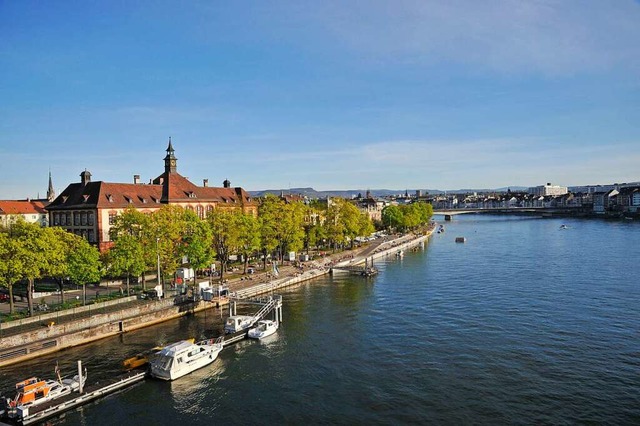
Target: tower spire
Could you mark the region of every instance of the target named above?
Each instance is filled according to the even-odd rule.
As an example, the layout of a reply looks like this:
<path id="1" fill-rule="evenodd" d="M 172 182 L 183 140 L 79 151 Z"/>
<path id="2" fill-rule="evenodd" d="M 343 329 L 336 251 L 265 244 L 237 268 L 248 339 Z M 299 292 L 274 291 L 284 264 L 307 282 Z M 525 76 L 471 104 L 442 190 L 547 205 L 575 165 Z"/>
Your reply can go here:
<path id="1" fill-rule="evenodd" d="M 177 173 L 177 159 L 174 154 L 174 150 L 172 144 L 171 137 L 169 137 L 169 141 L 168 146 L 166 150 L 167 154 L 164 159 L 165 165 L 165 174 Z"/>
<path id="2" fill-rule="evenodd" d="M 54 201 L 55 197 L 55 192 L 52 181 L 52 177 L 50 169 L 49 170 L 49 178 L 48 182 L 47 199 L 50 202 Z"/>

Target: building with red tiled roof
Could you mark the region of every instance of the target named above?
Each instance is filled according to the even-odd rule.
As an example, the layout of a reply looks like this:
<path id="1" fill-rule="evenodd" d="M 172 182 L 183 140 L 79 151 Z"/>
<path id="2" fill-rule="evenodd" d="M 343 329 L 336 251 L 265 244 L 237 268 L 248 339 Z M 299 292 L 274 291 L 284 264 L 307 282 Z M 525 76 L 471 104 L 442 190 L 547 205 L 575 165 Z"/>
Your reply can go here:
<path id="1" fill-rule="evenodd" d="M 257 205 L 252 199 L 250 194 L 240 187 L 232 188 L 229 181 L 225 180 L 222 187 L 209 187 L 207 179 L 203 180 L 203 186 L 196 185 L 177 172 L 177 161 L 170 139 L 165 159 L 165 172 L 147 184 L 141 184 L 139 175 L 134 175 L 134 183 L 111 183 L 99 181 L 91 182 L 91 173 L 86 170 L 80 174 L 81 182 L 70 184 L 48 207 L 50 226 L 60 226 L 96 244 L 102 251 L 110 246 L 109 230 L 116 217 L 128 207 L 132 206 L 146 214 L 159 209 L 166 204 L 177 205 L 195 212 L 203 220 L 213 209 L 240 209 L 244 212 L 257 215 Z"/>
<path id="2" fill-rule="evenodd" d="M 37 223 L 44 227 L 48 226 L 48 216 L 45 207 L 45 202 L 42 200 L 28 200 L 0 200 L 0 224 L 5 226 L 18 219 L 16 218 L 21 217 L 26 221 L 32 223 Z"/>

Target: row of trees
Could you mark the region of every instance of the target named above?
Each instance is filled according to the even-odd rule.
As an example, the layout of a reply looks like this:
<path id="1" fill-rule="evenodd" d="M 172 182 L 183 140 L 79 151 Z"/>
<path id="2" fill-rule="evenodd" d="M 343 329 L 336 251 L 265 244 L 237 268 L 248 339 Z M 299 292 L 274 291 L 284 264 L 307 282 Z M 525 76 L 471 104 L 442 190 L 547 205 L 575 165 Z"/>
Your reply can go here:
<path id="1" fill-rule="evenodd" d="M 433 215 L 433 205 L 422 202 L 418 202 L 406 205 L 388 206 L 383 209 L 382 214 L 382 222 L 385 227 L 389 229 L 395 229 L 402 232 L 422 226 L 427 224 Z"/>
<path id="2" fill-rule="evenodd" d="M 102 275 L 99 251 L 82 238 L 57 227 L 43 228 L 38 225 L 20 219 L 5 227 L 0 227 L 0 284 L 8 289 L 9 294 L 10 312 L 14 314 L 13 284 L 22 281 L 27 281 L 27 297 L 29 314 L 33 316 L 33 303 L 32 292 L 35 280 L 45 277 L 54 278 L 63 292 L 63 280 L 68 279 L 84 287 L 87 283 L 99 281 Z"/>
<path id="3" fill-rule="evenodd" d="M 193 211 L 173 205 L 166 205 L 150 215 L 130 208 L 118 215 L 109 232 L 114 245 L 101 257 L 97 249 L 81 238 L 57 227 L 43 228 L 20 220 L 10 226 L 0 228 L 0 285 L 9 288 L 11 308 L 13 314 L 13 284 L 27 279 L 29 310 L 33 315 L 32 289 L 35 278 L 50 277 L 59 282 L 61 293 L 64 278 L 84 287 L 89 283 L 98 282 L 103 276 L 126 277 L 126 291 L 130 295 L 130 278 L 142 276 L 144 286 L 145 272 L 159 267 L 165 276 L 172 276 L 186 258 L 193 269 L 207 269 L 215 260 L 219 261 L 222 281 L 232 255 L 240 255 L 244 260 L 245 273 L 250 257 L 261 257 L 266 266 L 267 257 L 274 256 L 281 260 L 285 253 L 320 248 L 338 249 L 354 242 L 356 237 L 369 235 L 376 230 L 369 217 L 348 201 L 334 198 L 330 204 L 313 203 L 309 206 L 300 202 L 286 203 L 278 197 L 268 195 L 260 204 L 257 217 L 238 210 L 216 209 L 208 213 L 206 219 L 200 219 Z M 383 212 L 383 222 L 387 227 L 404 230 L 427 223 L 432 214 L 431 206 L 422 203 L 405 206 L 389 206 Z"/>
<path id="4" fill-rule="evenodd" d="M 105 260 L 110 274 L 116 276 L 139 276 L 146 270 L 152 270 L 157 262 L 164 273 L 171 276 L 186 258 L 193 269 L 207 269 L 215 260 L 219 261 L 223 278 L 232 255 L 242 256 L 246 274 L 249 258 L 259 255 L 265 264 L 270 254 L 281 260 L 285 253 L 311 249 L 320 246 L 340 247 L 357 236 L 371 234 L 375 229 L 370 219 L 352 204 L 342 199 L 337 199 L 328 207 L 317 204 L 309 206 L 300 202 L 286 203 L 276 196 L 267 196 L 259 206 L 258 217 L 238 210 L 216 209 L 208 213 L 206 219 L 202 220 L 192 211 L 175 206 L 165 206 L 149 216 L 131 208 L 119 215 L 111 229 L 111 239 L 114 243 Z"/>

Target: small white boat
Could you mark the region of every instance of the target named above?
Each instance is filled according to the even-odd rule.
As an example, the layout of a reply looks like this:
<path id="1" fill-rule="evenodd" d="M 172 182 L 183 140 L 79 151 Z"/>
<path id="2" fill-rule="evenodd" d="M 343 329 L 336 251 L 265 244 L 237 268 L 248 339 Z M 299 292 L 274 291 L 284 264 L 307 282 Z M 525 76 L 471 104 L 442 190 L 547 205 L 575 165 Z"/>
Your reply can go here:
<path id="1" fill-rule="evenodd" d="M 398 250 L 396 254 L 396 257 L 401 258 L 405 257 L 404 256 L 404 251 L 402 250 Z"/>
<path id="2" fill-rule="evenodd" d="M 278 322 L 270 320 L 259 320 L 256 327 L 252 328 L 248 331 L 248 338 L 260 339 L 264 338 L 273 334 L 277 331 L 278 327 Z"/>
<path id="3" fill-rule="evenodd" d="M 190 341 L 182 341 L 166 346 L 154 356 L 150 363 L 150 371 L 152 376 L 164 380 L 174 380 L 185 375 L 214 362 L 220 352 L 223 348 L 223 338 L 214 339 L 194 343 Z"/>
<path id="4" fill-rule="evenodd" d="M 567 225 L 563 224 L 562 224 L 559 229 L 563 230 L 564 229 L 568 229 Z"/>
<path id="5" fill-rule="evenodd" d="M 234 333 L 249 328 L 254 323 L 254 319 L 252 316 L 238 315 L 230 316 L 226 321 L 224 327 L 224 333 L 229 334 Z"/>
<path id="6" fill-rule="evenodd" d="M 15 388 L 15 396 L 12 398 L 4 398 L 4 414 L 11 419 L 20 419 L 28 413 L 29 408 L 48 402 L 67 395 L 79 389 L 81 379 L 83 385 L 86 381 L 86 370 L 80 379 L 77 375 L 70 379 L 62 379 L 59 374 L 56 367 L 56 372 L 58 376 L 58 380 L 44 380 L 34 377 L 16 383 Z"/>

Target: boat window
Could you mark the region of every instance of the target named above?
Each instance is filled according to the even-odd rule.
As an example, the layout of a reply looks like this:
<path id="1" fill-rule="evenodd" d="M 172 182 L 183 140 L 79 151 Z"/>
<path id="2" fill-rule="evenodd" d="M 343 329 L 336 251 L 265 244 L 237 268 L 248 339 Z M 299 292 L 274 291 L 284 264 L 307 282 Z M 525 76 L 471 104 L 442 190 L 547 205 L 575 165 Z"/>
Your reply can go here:
<path id="1" fill-rule="evenodd" d="M 157 364 L 160 369 L 165 370 L 170 370 L 173 360 L 173 358 L 165 356 L 159 356 L 157 360 Z"/>

